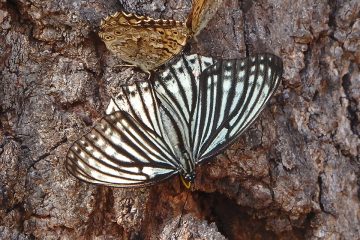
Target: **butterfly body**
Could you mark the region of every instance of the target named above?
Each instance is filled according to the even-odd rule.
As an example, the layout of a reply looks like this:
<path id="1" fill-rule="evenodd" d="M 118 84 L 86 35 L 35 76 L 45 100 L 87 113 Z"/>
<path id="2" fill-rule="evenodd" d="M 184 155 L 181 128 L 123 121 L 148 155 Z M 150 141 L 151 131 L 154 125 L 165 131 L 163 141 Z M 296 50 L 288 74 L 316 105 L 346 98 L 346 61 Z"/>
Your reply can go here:
<path id="1" fill-rule="evenodd" d="M 68 152 L 66 166 L 70 173 L 82 180 L 93 183 L 119 187 L 129 187 L 149 185 L 168 178 L 178 173 L 188 182 L 194 181 L 195 175 L 195 166 L 212 158 L 237 139 L 251 124 L 258 116 L 279 84 L 282 71 L 282 63 L 279 58 L 271 54 L 259 54 L 252 57 L 236 60 L 217 60 L 197 55 L 183 56 L 164 70 L 155 75 L 155 82 L 137 82 L 132 85 L 123 86 L 119 95 L 112 100 L 107 108 L 105 117 L 96 125 L 94 129 L 74 143 Z"/>

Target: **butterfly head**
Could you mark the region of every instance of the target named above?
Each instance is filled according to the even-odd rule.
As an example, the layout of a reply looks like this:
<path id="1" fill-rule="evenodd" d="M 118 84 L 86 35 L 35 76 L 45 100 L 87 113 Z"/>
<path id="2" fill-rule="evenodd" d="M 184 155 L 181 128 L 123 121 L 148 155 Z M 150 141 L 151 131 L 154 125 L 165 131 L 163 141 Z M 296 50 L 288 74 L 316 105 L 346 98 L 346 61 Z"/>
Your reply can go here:
<path id="1" fill-rule="evenodd" d="M 184 186 L 188 189 L 190 189 L 192 183 L 193 185 L 195 178 L 195 174 L 193 171 L 192 173 L 188 173 L 182 174 L 181 173 L 180 178 Z"/>
<path id="2" fill-rule="evenodd" d="M 195 172 L 190 172 L 192 173 L 185 173 L 183 176 L 184 180 L 190 183 L 194 183 L 196 175 L 195 176 Z"/>

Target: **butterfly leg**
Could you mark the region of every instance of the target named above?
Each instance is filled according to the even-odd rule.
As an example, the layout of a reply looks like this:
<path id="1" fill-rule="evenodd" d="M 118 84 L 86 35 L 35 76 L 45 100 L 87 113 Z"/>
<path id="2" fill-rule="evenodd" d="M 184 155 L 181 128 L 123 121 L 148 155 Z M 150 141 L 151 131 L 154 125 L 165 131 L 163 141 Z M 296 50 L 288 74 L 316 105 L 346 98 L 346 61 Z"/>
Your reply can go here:
<path id="1" fill-rule="evenodd" d="M 115 65 L 114 68 L 117 67 L 121 68 L 122 67 L 130 67 L 134 68 L 138 66 L 131 64 L 117 64 L 119 65 Z"/>

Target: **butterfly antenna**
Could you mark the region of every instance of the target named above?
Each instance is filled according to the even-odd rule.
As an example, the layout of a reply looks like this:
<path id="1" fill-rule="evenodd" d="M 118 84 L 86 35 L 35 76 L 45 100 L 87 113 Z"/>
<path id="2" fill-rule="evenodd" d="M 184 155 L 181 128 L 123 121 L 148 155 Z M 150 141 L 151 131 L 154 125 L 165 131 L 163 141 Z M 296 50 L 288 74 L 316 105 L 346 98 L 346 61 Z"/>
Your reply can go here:
<path id="1" fill-rule="evenodd" d="M 126 67 L 136 68 L 138 66 L 131 64 L 118 64 L 114 66 L 114 68 L 117 67 L 119 68 Z"/>
<path id="2" fill-rule="evenodd" d="M 146 74 L 148 75 L 147 80 L 148 81 L 150 81 L 152 79 L 153 73 L 154 72 L 147 70 L 149 71 L 145 71 Z"/>

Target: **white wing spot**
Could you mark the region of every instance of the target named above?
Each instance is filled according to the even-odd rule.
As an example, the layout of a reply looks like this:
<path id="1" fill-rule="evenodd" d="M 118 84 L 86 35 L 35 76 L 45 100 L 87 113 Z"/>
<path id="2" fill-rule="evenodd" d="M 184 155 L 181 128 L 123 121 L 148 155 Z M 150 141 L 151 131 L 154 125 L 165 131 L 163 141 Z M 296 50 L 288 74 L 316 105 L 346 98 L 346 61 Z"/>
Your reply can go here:
<path id="1" fill-rule="evenodd" d="M 230 71 L 226 71 L 225 73 L 224 71 L 224 76 L 227 77 L 231 77 L 232 76 L 232 72 Z"/>
<path id="2" fill-rule="evenodd" d="M 182 61 L 180 61 L 176 63 L 173 67 L 176 69 L 178 69 L 182 67 Z"/>
<path id="3" fill-rule="evenodd" d="M 164 76 L 169 75 L 170 71 L 171 70 L 166 70 L 161 74 Z"/>
<path id="4" fill-rule="evenodd" d="M 129 125 L 126 120 L 121 120 L 121 122 L 120 120 L 121 124 L 117 123 L 116 125 L 121 129 L 123 127 L 121 126 L 122 124 L 124 128 L 128 128 L 129 126 Z"/>
<path id="5" fill-rule="evenodd" d="M 241 79 L 244 77 L 245 73 L 245 71 L 240 71 L 238 74 L 238 78 Z"/>

